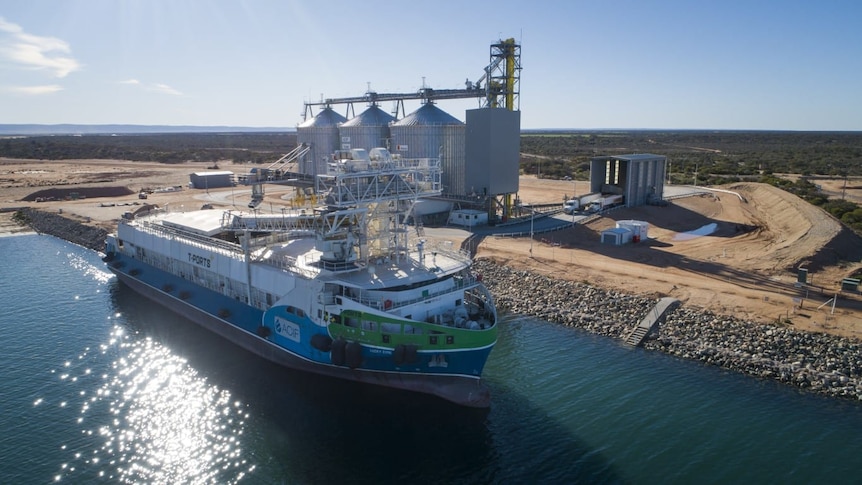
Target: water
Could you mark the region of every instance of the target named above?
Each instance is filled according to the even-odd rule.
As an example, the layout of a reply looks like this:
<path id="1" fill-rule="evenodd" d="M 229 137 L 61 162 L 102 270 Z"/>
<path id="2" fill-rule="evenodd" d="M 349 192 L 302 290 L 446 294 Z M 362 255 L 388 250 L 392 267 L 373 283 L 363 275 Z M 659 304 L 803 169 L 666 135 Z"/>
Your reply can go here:
<path id="1" fill-rule="evenodd" d="M 278 368 L 135 296 L 111 277 L 96 254 L 51 237 L 30 235 L 0 238 L 0 343 L 0 483 L 392 483 L 847 483 L 856 481 L 862 446 L 862 405 L 804 394 L 793 389 L 639 349 L 631 349 L 609 339 L 519 316 L 507 316 L 501 324 L 500 340 L 484 373 L 494 396 L 490 410 L 464 409 L 432 398 L 318 377 Z"/>

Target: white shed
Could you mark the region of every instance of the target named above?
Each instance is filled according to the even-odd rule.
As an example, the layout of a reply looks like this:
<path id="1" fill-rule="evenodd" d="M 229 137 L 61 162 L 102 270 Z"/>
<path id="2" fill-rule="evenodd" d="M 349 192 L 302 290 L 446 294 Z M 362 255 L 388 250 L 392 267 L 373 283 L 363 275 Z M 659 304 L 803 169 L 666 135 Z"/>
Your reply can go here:
<path id="1" fill-rule="evenodd" d="M 458 209 L 450 212 L 448 223 L 468 227 L 472 227 L 488 223 L 488 215 L 485 211 L 470 209 Z"/>
<path id="2" fill-rule="evenodd" d="M 621 220 L 616 222 L 616 227 L 629 229 L 632 233 L 632 242 L 636 243 L 648 239 L 648 231 L 649 225 L 646 221 L 632 220 Z"/>
<path id="3" fill-rule="evenodd" d="M 622 245 L 631 242 L 633 233 L 631 230 L 623 227 L 617 227 L 610 229 L 601 232 L 601 240 L 602 244 Z"/>

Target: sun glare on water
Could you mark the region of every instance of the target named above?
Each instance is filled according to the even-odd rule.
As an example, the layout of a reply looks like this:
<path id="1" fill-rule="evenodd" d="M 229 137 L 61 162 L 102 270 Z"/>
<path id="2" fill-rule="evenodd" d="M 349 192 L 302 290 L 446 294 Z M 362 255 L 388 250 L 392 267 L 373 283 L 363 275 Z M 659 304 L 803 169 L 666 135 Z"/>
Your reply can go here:
<path id="1" fill-rule="evenodd" d="M 95 377 L 89 369 L 64 368 L 65 373 L 89 377 L 95 388 L 83 402 L 78 422 L 86 427 L 81 431 L 87 444 L 69 445 L 69 449 L 77 449 L 73 459 L 61 465 L 61 472 L 55 476 L 55 481 L 75 481 L 87 477 L 105 478 L 123 483 L 235 483 L 253 469 L 242 457 L 241 438 L 248 416 L 240 402 L 231 399 L 230 393 L 210 384 L 181 358 L 172 354 L 169 349 L 150 339 L 132 340 L 118 329 L 112 337 L 113 346 L 101 346 L 101 355 L 115 355 L 110 372 Z"/>

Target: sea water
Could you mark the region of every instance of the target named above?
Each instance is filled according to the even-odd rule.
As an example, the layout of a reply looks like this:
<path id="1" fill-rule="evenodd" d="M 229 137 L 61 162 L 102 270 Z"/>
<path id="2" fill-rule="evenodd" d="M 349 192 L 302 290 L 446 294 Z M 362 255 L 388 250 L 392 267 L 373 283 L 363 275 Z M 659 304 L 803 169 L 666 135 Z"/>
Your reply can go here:
<path id="1" fill-rule="evenodd" d="M 0 483 L 436 483 L 857 483 L 862 449 L 862 404 L 808 394 L 793 388 L 653 352 L 627 347 L 620 342 L 518 315 L 503 315 L 498 342 L 483 373 L 493 395 L 489 410 L 464 409 L 432 397 L 341 381 L 279 368 L 142 299 L 114 279 L 96 253 L 48 236 L 27 235 L 0 238 L 0 443 Z"/>

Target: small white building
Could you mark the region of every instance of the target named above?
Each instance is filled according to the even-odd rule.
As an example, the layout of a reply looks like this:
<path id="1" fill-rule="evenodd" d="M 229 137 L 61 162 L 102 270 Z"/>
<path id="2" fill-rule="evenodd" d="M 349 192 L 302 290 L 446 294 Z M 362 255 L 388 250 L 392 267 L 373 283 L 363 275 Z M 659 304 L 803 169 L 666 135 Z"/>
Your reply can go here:
<path id="1" fill-rule="evenodd" d="M 601 244 L 612 244 L 618 246 L 630 243 L 632 240 L 633 232 L 629 229 L 622 227 L 617 227 L 610 229 L 601 232 Z"/>
<path id="2" fill-rule="evenodd" d="M 616 222 L 616 227 L 629 229 L 632 233 L 632 242 L 637 243 L 646 240 L 648 237 L 648 231 L 649 225 L 646 221 L 632 220 L 621 220 Z"/>
<path id="3" fill-rule="evenodd" d="M 451 224 L 467 227 L 473 227 L 479 225 L 488 224 L 488 214 L 484 211 L 472 209 L 457 209 L 450 212 L 448 223 Z"/>

